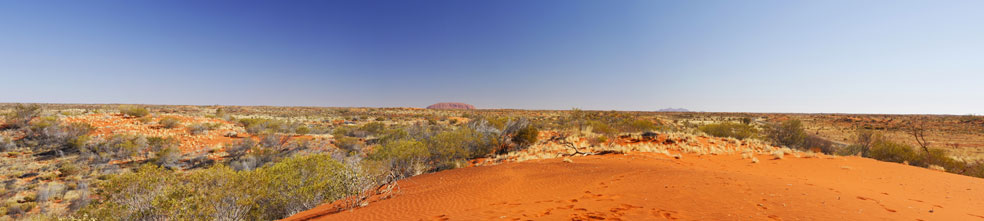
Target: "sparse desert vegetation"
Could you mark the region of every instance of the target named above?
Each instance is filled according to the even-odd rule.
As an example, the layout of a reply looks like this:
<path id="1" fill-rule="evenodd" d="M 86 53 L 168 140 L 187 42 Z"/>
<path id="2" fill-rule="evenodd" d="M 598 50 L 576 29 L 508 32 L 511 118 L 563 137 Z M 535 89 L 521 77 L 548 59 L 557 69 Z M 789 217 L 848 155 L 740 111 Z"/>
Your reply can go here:
<path id="1" fill-rule="evenodd" d="M 4 122 L 0 140 L 2 151 L 4 216 L 15 219 L 68 217 L 110 220 L 183 219 L 259 220 L 284 218 L 323 204 L 332 206 L 334 212 L 360 207 L 399 194 L 398 180 L 450 169 L 559 158 L 572 165 L 580 163 L 576 156 L 637 153 L 656 153 L 675 160 L 688 160 L 689 156 L 738 155 L 746 165 L 764 165 L 759 159 L 829 158 L 833 155 L 858 156 L 984 178 L 984 168 L 973 144 L 984 137 L 966 137 L 968 133 L 958 132 L 959 145 L 946 145 L 935 142 L 947 134 L 928 133 L 915 142 L 904 136 L 906 128 L 890 130 L 862 123 L 844 130 L 851 138 L 844 140 L 825 131 L 847 127 L 826 115 L 743 114 L 588 111 L 576 109 L 565 111 L 492 110 L 436 110 L 405 108 L 345 108 L 121 105 L 3 104 Z M 965 119 L 951 116 L 897 116 L 901 119 Z M 951 126 L 928 123 L 929 128 L 925 131 L 950 131 Z M 924 149 L 919 143 L 929 143 Z"/>

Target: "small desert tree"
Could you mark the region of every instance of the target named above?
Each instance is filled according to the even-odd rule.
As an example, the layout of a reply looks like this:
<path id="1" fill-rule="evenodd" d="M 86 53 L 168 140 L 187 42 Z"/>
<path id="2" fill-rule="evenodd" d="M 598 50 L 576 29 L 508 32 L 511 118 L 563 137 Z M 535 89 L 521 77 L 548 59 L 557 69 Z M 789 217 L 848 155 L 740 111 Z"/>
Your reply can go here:
<path id="1" fill-rule="evenodd" d="M 930 152 L 929 148 L 930 142 L 926 139 L 927 127 L 925 121 L 917 121 L 919 122 L 912 121 L 908 121 L 906 127 L 907 133 L 912 136 L 916 141 L 916 143 L 926 152 Z"/>

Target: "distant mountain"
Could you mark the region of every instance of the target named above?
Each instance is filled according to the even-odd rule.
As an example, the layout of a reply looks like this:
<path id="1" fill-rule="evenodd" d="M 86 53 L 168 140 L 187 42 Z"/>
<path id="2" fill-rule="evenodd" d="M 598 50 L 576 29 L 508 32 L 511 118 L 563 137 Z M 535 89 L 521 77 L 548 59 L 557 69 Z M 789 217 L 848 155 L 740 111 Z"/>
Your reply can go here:
<path id="1" fill-rule="evenodd" d="M 442 103 L 438 103 L 428 106 L 427 109 L 458 109 L 469 110 L 476 109 L 473 105 L 461 103 L 451 102 L 446 102 Z"/>
<path id="2" fill-rule="evenodd" d="M 691 112 L 690 110 L 683 108 L 666 108 L 662 109 L 656 111 L 658 112 Z"/>

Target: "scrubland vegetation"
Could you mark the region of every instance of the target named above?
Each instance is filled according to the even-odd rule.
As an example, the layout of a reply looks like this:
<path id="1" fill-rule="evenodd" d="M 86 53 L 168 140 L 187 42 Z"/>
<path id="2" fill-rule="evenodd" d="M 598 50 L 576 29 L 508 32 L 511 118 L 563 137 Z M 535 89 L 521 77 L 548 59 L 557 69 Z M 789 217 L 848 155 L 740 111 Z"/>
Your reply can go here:
<path id="1" fill-rule="evenodd" d="M 476 158 L 494 159 L 539 146 L 567 144 L 574 153 L 588 153 L 582 148 L 593 147 L 615 149 L 621 141 L 632 140 L 654 141 L 661 135 L 685 136 L 679 142 L 668 140 L 658 145 L 677 145 L 688 151 L 694 136 L 728 137 L 734 145 L 767 142 L 779 147 L 765 152 L 780 160 L 792 149 L 813 157 L 815 153 L 853 155 L 935 169 L 971 176 L 984 177 L 984 162 L 954 158 L 952 150 L 932 146 L 918 147 L 859 125 L 848 142 L 835 141 L 810 130 L 799 119 L 772 119 L 748 115 L 720 118 L 689 114 L 662 114 L 605 111 L 443 110 L 340 108 L 223 107 L 162 106 L 8 105 L 0 135 L 4 181 L 0 214 L 13 218 L 40 218 L 71 217 L 80 219 L 119 220 L 265 220 L 282 218 L 327 202 L 343 202 L 341 210 L 367 205 L 371 196 L 387 196 L 397 191 L 396 180 L 421 174 L 473 165 Z M 132 121 L 149 129 L 135 129 L 130 133 L 105 132 L 105 125 L 95 126 L 80 122 L 77 117 L 90 115 L 108 122 Z M 215 144 L 179 140 L 177 136 L 209 138 Z M 753 153 L 742 153 L 742 157 L 759 162 Z"/>

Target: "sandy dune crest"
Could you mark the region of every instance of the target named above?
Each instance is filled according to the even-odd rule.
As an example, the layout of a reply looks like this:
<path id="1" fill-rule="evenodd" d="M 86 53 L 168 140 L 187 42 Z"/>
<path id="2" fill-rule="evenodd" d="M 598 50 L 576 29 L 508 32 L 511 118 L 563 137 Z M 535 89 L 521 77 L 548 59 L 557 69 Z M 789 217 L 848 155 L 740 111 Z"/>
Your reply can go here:
<path id="1" fill-rule="evenodd" d="M 674 220 L 984 220 L 984 179 L 963 176 L 921 168 L 854 157 L 785 158 L 777 161 L 765 155 L 757 155 L 762 161 L 755 163 L 735 155 L 683 155 L 682 159 L 673 159 L 662 154 L 632 153 L 614 155 L 575 157 L 571 163 L 558 159 L 538 160 L 489 166 L 458 169 L 417 176 L 400 182 L 401 192 L 393 198 L 374 202 L 367 207 L 331 214 L 326 205 L 297 214 L 285 220 L 642 220 L 665 219 Z"/>

